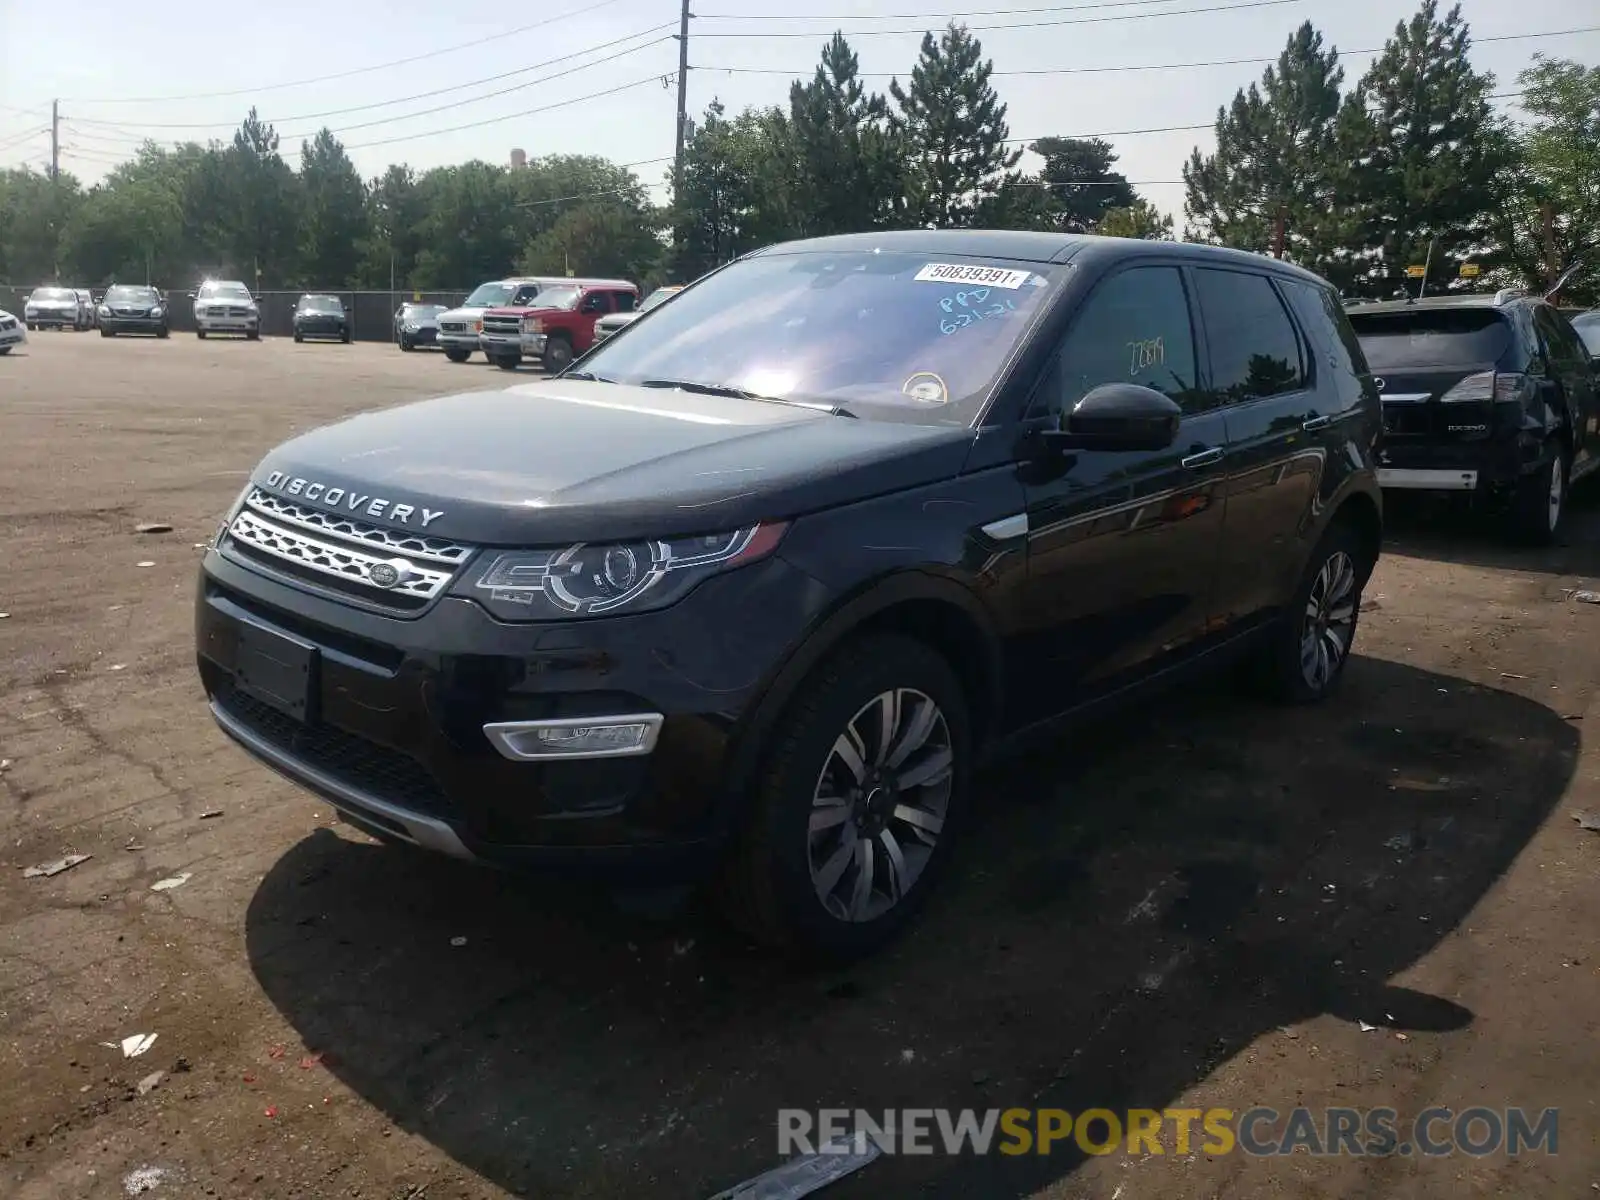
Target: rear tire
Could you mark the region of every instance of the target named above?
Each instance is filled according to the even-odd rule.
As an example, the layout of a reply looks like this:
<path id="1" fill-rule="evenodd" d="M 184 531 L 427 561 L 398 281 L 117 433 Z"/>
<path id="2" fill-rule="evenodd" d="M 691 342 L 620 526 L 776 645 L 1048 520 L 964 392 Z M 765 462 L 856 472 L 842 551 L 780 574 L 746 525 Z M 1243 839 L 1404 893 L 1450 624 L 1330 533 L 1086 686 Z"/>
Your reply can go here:
<path id="1" fill-rule="evenodd" d="M 722 906 L 728 919 L 758 940 L 817 958 L 845 960 L 871 952 L 895 937 L 913 920 L 945 867 L 961 826 L 968 796 L 972 747 L 968 699 L 949 663 L 927 644 L 898 635 L 877 635 L 850 643 L 820 664 L 774 727 L 756 784 L 754 806 L 725 872 Z"/>
<path id="2" fill-rule="evenodd" d="M 1284 621 L 1277 622 L 1251 666 L 1256 690 L 1283 704 L 1317 703 L 1331 696 L 1340 684 L 1353 649 L 1359 618 L 1362 592 L 1374 565 L 1359 533 L 1346 521 L 1334 520 L 1308 560 L 1304 574 L 1287 607 Z"/>
<path id="3" fill-rule="evenodd" d="M 1546 465 L 1518 481 L 1512 500 L 1511 531 L 1517 541 L 1530 546 L 1545 546 L 1554 541 L 1564 519 L 1568 474 L 1565 447 L 1558 443 Z"/>

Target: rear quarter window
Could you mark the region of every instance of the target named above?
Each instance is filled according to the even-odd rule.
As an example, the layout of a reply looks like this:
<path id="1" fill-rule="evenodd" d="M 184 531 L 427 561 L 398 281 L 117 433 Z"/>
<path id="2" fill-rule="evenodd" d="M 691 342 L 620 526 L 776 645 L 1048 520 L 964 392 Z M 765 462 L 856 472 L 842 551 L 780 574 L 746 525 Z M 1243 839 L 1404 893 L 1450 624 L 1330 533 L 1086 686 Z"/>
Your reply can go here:
<path id="1" fill-rule="evenodd" d="M 1413 367 L 1466 367 L 1497 364 L 1513 346 L 1514 335 L 1507 317 L 1500 311 L 1476 308 L 1352 313 L 1348 317 L 1372 370 L 1380 373 L 1385 370 Z"/>

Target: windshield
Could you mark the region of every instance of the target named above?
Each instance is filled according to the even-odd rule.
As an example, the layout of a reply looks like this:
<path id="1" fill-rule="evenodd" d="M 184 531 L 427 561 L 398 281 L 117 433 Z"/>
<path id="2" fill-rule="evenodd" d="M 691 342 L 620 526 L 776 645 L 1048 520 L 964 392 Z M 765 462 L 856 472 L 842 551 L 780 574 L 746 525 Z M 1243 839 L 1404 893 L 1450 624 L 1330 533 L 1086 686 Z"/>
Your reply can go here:
<path id="1" fill-rule="evenodd" d="M 464 303 L 462 307 L 494 307 L 506 305 L 514 293 L 515 288 L 513 284 L 496 282 L 483 284 L 473 291 Z"/>
<path id="2" fill-rule="evenodd" d="M 567 287 L 556 287 L 542 291 L 530 302 L 530 306 L 545 309 L 570 310 L 575 307 L 582 293 L 579 289 Z"/>
<path id="3" fill-rule="evenodd" d="M 144 302 L 153 304 L 159 301 L 159 296 L 155 288 L 126 285 L 117 285 L 108 289 L 103 299 L 106 303 Z"/>
<path id="4" fill-rule="evenodd" d="M 402 309 L 402 317 L 423 318 L 435 317 L 446 309 L 443 305 L 423 304 L 405 304 Z"/>
<path id="5" fill-rule="evenodd" d="M 76 302 L 78 298 L 75 290 L 59 287 L 44 287 L 36 289 L 29 298 L 36 301 L 71 301 Z"/>
<path id="6" fill-rule="evenodd" d="M 1573 327 L 1583 341 L 1589 353 L 1593 356 L 1600 357 L 1600 311 L 1580 314 L 1572 319 Z"/>
<path id="7" fill-rule="evenodd" d="M 315 297 L 310 296 L 301 298 L 298 307 L 303 311 L 327 312 L 332 313 L 342 312 L 342 304 L 338 299 L 331 297 Z"/>
<path id="8" fill-rule="evenodd" d="M 199 293 L 199 298 L 208 299 L 249 300 L 250 296 L 248 289 L 241 284 L 215 283 L 209 283 L 202 286 Z"/>
<path id="9" fill-rule="evenodd" d="M 707 277 L 625 338 L 605 342 L 585 361 L 584 371 L 627 384 L 666 379 L 742 389 L 767 397 L 841 406 L 867 417 L 920 423 L 967 424 L 976 416 L 1010 357 L 1050 298 L 1062 268 L 1006 262 L 950 263 L 902 253 L 805 251 L 763 255 L 736 263 Z"/>
<path id="10" fill-rule="evenodd" d="M 643 312 L 653 309 L 677 293 L 682 288 L 660 288 L 655 291 L 643 302 L 638 311 Z"/>
<path id="11" fill-rule="evenodd" d="M 1510 346 L 1513 335 L 1505 319 L 1497 311 L 1474 308 L 1347 314 L 1374 372 L 1417 367 L 1464 367 L 1495 364 Z"/>

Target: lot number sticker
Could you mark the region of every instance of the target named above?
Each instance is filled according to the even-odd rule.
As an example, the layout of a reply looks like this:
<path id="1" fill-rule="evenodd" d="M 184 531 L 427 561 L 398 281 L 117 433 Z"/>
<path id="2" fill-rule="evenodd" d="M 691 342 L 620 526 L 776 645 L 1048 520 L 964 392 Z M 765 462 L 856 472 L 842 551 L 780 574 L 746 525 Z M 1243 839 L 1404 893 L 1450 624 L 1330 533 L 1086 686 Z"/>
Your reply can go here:
<path id="1" fill-rule="evenodd" d="M 931 263 L 920 269 L 914 277 L 915 281 L 980 285 L 1015 290 L 1020 289 L 1029 279 L 1031 272 L 1023 270 L 1004 269 L 971 264 L 953 264 Z"/>

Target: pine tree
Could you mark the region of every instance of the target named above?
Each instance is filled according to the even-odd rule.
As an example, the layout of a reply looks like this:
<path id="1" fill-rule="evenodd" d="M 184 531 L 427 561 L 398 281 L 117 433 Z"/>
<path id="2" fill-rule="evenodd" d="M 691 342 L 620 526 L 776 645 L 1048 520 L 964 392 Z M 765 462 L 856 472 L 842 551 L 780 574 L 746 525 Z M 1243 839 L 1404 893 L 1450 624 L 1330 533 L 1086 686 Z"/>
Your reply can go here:
<path id="1" fill-rule="evenodd" d="M 1322 35 L 1307 21 L 1290 37 L 1275 66 L 1264 71 L 1260 82 L 1238 92 L 1229 108 L 1217 111 L 1215 153 L 1204 157 L 1197 148 L 1183 170 L 1186 193 L 1185 207 L 1191 238 L 1264 253 L 1275 250 L 1281 222 L 1284 256 L 1312 268 L 1325 271 L 1346 252 L 1349 234 L 1349 177 L 1339 158 L 1343 72 L 1336 47 L 1325 47 Z"/>
<path id="2" fill-rule="evenodd" d="M 1352 101 L 1360 116 L 1346 125 L 1347 152 L 1357 160 L 1357 191 L 1361 220 L 1360 239 L 1369 261 L 1360 284 L 1366 292 L 1389 292 L 1404 282 L 1403 267 L 1426 262 L 1430 240 L 1435 241 L 1429 290 L 1440 288 L 1456 277 L 1459 262 L 1484 250 L 1489 243 L 1499 179 L 1512 163 L 1510 136 L 1489 103 L 1495 77 L 1475 70 L 1469 61 L 1470 33 L 1458 4 L 1439 20 L 1437 0 L 1426 0 L 1409 22 L 1401 23 L 1361 80 Z"/>
<path id="3" fill-rule="evenodd" d="M 906 222 L 919 227 L 958 227 L 971 225 L 986 201 L 997 193 L 1005 174 L 1020 160 L 1022 149 L 1008 149 L 1007 109 L 991 87 L 992 62 L 983 59 L 980 42 L 961 25 L 953 23 L 937 39 L 926 33 L 907 87 L 893 79 L 889 88 L 898 106 L 894 124 L 903 141 L 908 171 Z"/>
<path id="4" fill-rule="evenodd" d="M 1138 199 L 1124 174 L 1111 170 L 1118 159 L 1110 143 L 1103 140 L 1050 137 L 1034 142 L 1029 148 L 1045 160 L 1039 177 L 1048 186 L 1056 217 L 1054 227 L 1067 232 L 1085 233 L 1094 231 L 1109 210 L 1131 207 Z"/>
<path id="5" fill-rule="evenodd" d="M 880 94 L 867 92 L 859 79 L 859 60 L 841 33 L 835 33 L 824 49 L 812 81 L 791 85 L 789 123 L 795 208 L 802 234 L 817 235 L 861 231 L 891 223 L 901 189 L 900 157 L 889 122 L 888 101 Z"/>
<path id="6" fill-rule="evenodd" d="M 300 178 L 303 201 L 302 247 L 309 285 L 340 288 L 352 285 L 361 259 L 361 238 L 366 227 L 365 190 L 358 174 L 343 146 L 325 126 L 312 140 L 303 143 Z"/>

